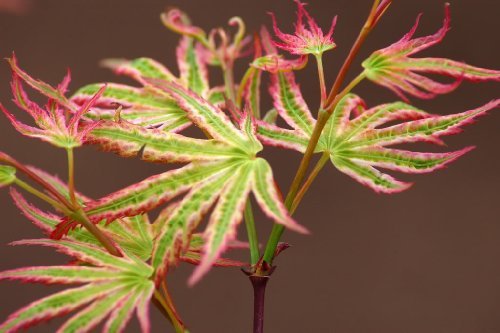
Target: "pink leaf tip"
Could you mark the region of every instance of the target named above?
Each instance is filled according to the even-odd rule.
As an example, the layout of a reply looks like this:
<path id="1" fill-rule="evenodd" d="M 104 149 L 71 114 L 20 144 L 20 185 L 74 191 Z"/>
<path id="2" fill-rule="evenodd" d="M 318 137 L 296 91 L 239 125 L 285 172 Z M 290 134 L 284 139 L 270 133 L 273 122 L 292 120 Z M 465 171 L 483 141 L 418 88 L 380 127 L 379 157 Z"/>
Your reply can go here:
<path id="1" fill-rule="evenodd" d="M 297 12 L 297 20 L 295 24 L 295 34 L 287 34 L 282 32 L 279 28 L 274 13 L 269 13 L 271 17 L 274 31 L 280 42 L 273 42 L 276 46 L 293 54 L 302 55 L 312 54 L 318 56 L 324 52 L 333 49 L 336 45 L 332 37 L 337 21 L 337 17 L 335 16 L 332 21 L 329 31 L 325 34 L 315 21 L 305 9 L 305 4 L 297 0 L 295 0 L 298 9 Z M 306 19 L 306 23 L 304 23 L 304 18 Z"/>
<path id="2" fill-rule="evenodd" d="M 445 13 L 442 27 L 435 33 L 431 35 L 417 38 L 413 38 L 418 27 L 421 15 L 417 17 L 416 22 L 409 32 L 397 42 L 381 50 L 375 52 L 362 64 L 365 69 L 365 74 L 368 79 L 395 92 L 400 97 L 406 100 L 406 94 L 425 99 L 432 98 L 440 94 L 446 94 L 456 89 L 460 84 L 462 80 L 477 81 L 500 81 L 500 71 L 476 67 L 460 62 L 442 58 L 412 58 L 411 56 L 442 41 L 450 27 L 450 11 L 448 2 L 445 6 Z M 419 73 L 440 74 L 457 79 L 452 83 L 440 83 Z"/>

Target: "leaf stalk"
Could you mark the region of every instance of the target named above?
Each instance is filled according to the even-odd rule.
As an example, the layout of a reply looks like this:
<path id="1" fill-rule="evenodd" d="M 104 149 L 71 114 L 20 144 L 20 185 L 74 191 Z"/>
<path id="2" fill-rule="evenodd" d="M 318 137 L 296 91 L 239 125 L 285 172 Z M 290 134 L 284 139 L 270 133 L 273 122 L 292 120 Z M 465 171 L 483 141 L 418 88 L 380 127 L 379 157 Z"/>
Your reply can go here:
<path id="1" fill-rule="evenodd" d="M 74 157 L 73 148 L 70 148 L 66 149 L 67 153 L 68 167 L 68 189 L 71 202 L 75 207 L 78 206 L 75 193 L 74 169 Z"/>
<path id="2" fill-rule="evenodd" d="M 246 226 L 248 237 L 250 252 L 250 262 L 252 266 L 256 265 L 260 259 L 260 255 L 257 232 L 254 219 L 252 207 L 250 200 L 248 199 L 245 207 L 244 214 L 244 218 Z"/>
<path id="3" fill-rule="evenodd" d="M 297 194 L 291 206 L 290 210 L 290 214 L 293 214 L 297 208 L 306 193 L 318 175 L 321 170 L 322 170 L 326 163 L 330 158 L 330 153 L 325 150 L 320 158 L 317 163 Z"/>
<path id="4" fill-rule="evenodd" d="M 316 54 L 315 57 L 317 65 L 319 82 L 320 90 L 321 102 L 320 104 L 322 109 L 324 106 L 324 104 L 326 100 L 326 87 L 324 71 L 322 58 L 322 54 Z"/>
<path id="5" fill-rule="evenodd" d="M 154 299 L 156 300 L 155 304 L 159 303 L 161 309 L 164 314 L 166 313 L 166 316 L 172 324 L 174 328 L 176 333 L 185 333 L 186 331 L 183 323 L 177 319 L 176 313 L 175 312 L 169 305 L 162 294 L 158 289 L 154 289 Z"/>
<path id="6" fill-rule="evenodd" d="M 60 203 L 49 196 L 33 187 L 29 184 L 23 181 L 18 178 L 13 183 L 28 192 L 51 205 L 56 209 L 62 212 L 67 215 L 71 214 L 71 211 L 66 207 Z"/>

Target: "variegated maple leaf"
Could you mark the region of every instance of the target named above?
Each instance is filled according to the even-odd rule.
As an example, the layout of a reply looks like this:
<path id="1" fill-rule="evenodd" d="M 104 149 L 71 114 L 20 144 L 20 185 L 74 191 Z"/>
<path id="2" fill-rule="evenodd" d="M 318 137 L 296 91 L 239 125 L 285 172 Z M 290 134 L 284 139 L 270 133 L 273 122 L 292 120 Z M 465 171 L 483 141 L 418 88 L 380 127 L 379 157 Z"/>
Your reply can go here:
<path id="1" fill-rule="evenodd" d="M 279 29 L 274 13 L 270 13 L 273 23 L 273 27 L 275 34 L 281 41 L 275 43 L 276 46 L 293 54 L 302 55 L 306 55 L 311 54 L 319 56 L 326 51 L 333 49 L 336 45 L 333 40 L 332 36 L 336 25 L 337 16 L 334 17 L 329 31 L 325 34 L 323 32 L 316 22 L 305 9 L 305 4 L 297 0 L 295 0 L 297 7 L 297 21 L 295 24 L 295 32 L 293 35 L 284 33 Z M 304 22 L 304 17 L 307 21 L 307 28 Z"/>
<path id="2" fill-rule="evenodd" d="M 286 59 L 279 53 L 274 43 L 268 30 L 264 27 L 262 27 L 260 33 L 260 39 L 265 55 L 257 57 L 251 64 L 251 66 L 259 70 L 267 71 L 271 73 L 276 73 L 283 71 L 299 70 L 304 68 L 308 62 L 308 57 L 305 53 L 294 59 Z"/>
<path id="3" fill-rule="evenodd" d="M 433 35 L 412 39 L 417 29 L 421 15 L 419 15 L 414 26 L 402 39 L 386 48 L 375 52 L 362 64 L 365 69 L 364 73 L 368 79 L 395 92 L 398 96 L 406 100 L 406 94 L 426 99 L 434 97 L 439 94 L 444 94 L 456 89 L 462 80 L 480 81 L 491 80 L 500 81 L 500 71 L 481 68 L 468 65 L 464 63 L 442 58 L 411 58 L 410 56 L 426 49 L 442 41 L 450 27 L 450 17 L 449 4 L 446 4 L 443 27 Z M 418 73 L 440 74 L 456 78 L 456 82 L 449 84 L 441 83 Z"/>
<path id="4" fill-rule="evenodd" d="M 176 104 L 175 100 L 164 94 L 159 94 L 150 88 L 144 78 L 160 79 L 176 83 L 193 91 L 215 104 L 224 104 L 224 87 L 217 87 L 210 89 L 209 85 L 207 64 L 200 45 L 189 37 L 183 37 L 177 49 L 177 57 L 180 74 L 178 78 L 164 66 L 151 58 L 139 58 L 134 60 L 110 59 L 103 62 L 105 66 L 111 68 L 116 74 L 128 76 L 138 81 L 144 87 L 136 87 L 115 83 L 108 83 L 107 88 L 90 113 L 86 117 L 94 120 L 120 118 L 134 124 L 149 128 L 156 128 L 169 132 L 179 132 L 192 124 L 183 110 Z M 103 84 L 97 83 L 85 86 L 78 90 L 72 98 L 73 102 L 82 105 L 88 102 Z M 120 112 L 116 111 L 120 105 Z"/>
<path id="5" fill-rule="evenodd" d="M 0 104 L 0 108 L 10 121 L 16 130 L 22 134 L 31 137 L 38 138 L 59 147 L 68 149 L 80 146 L 84 143 L 86 134 L 98 123 L 92 123 L 80 124 L 82 118 L 90 109 L 105 90 L 105 86 L 102 85 L 96 88 L 95 92 L 88 97 L 84 104 L 78 105 L 68 100 L 65 96 L 66 91 L 70 82 L 70 76 L 69 72 L 57 88 L 55 88 L 41 81 L 36 80 L 18 67 L 17 60 L 14 55 L 9 61 L 12 69 L 13 76 L 11 84 L 12 92 L 14 97 L 13 101 L 19 108 L 27 112 L 34 120 L 38 128 L 24 124 L 18 120 L 14 115 L 9 112 Z M 50 99 L 44 108 L 30 100 L 23 86 L 21 81 L 23 81 Z"/>
<path id="6" fill-rule="evenodd" d="M 399 181 L 376 168 L 383 168 L 408 173 L 421 173 L 430 172 L 443 167 L 473 148 L 469 147 L 454 152 L 440 153 L 428 153 L 414 152 L 388 147 L 397 144 L 422 141 L 440 143 L 440 136 L 458 133 L 461 127 L 469 123 L 475 118 L 499 106 L 500 100 L 495 100 L 477 109 L 455 114 L 443 116 L 430 114 L 402 102 L 384 104 L 365 110 L 365 105 L 361 98 L 353 94 L 348 94 L 338 104 L 324 129 L 315 152 L 325 152 L 333 164 L 337 169 L 377 192 L 388 193 L 401 192 L 412 184 Z M 299 87 L 295 82 L 293 73 L 279 73 L 274 76 L 270 91 L 274 100 L 274 105 L 280 115 L 293 130 L 285 129 L 260 121 L 258 129 L 258 137 L 266 144 L 278 146 L 304 152 L 316 122 L 303 98 Z M 402 121 L 398 124 L 386 126 L 392 121 Z"/>
<path id="7" fill-rule="evenodd" d="M 174 99 L 194 124 L 203 130 L 211 139 L 206 140 L 190 138 L 176 133 L 167 133 L 122 122 L 104 122 L 94 129 L 90 136 L 90 142 L 100 144 L 102 148 L 116 152 L 124 156 L 135 156 L 140 152 L 143 160 L 158 162 L 177 162 L 190 163 L 183 167 L 157 175 L 98 200 L 87 204 L 86 212 L 95 222 L 104 219 L 113 220 L 120 217 L 136 215 L 149 210 L 182 194 L 186 195 L 173 210 L 156 242 L 152 262 L 157 271 L 157 278 L 163 275 L 168 264 L 175 264 L 179 255 L 188 245 L 192 234 L 210 208 L 215 205 L 204 234 L 206 241 L 202 260 L 191 279 L 191 283 L 198 281 L 217 259 L 230 241 L 235 238 L 236 228 L 242 218 L 242 211 L 249 194 L 253 192 L 257 201 L 266 214 L 277 222 L 297 231 L 305 232 L 304 228 L 291 219 L 280 198 L 273 179 L 271 168 L 265 160 L 255 156 L 263 148 L 255 136 L 255 124 L 250 114 L 243 115 L 237 128 L 221 110 L 191 91 L 175 83 L 149 79 L 147 83 Z"/>
<path id="8" fill-rule="evenodd" d="M 34 302 L 12 314 L 0 327 L 0 332 L 17 332 L 21 329 L 38 322 L 73 312 L 76 313 L 60 327 L 57 332 L 88 332 L 105 319 L 104 332 L 122 332 L 130 319 L 136 312 L 143 332 L 150 332 L 149 307 L 155 286 L 152 280 L 154 269 L 138 258 L 122 252 L 122 257 L 116 257 L 93 245 L 68 239 L 59 241 L 40 239 L 42 240 L 26 240 L 13 243 L 15 245 L 38 245 L 52 247 L 71 257 L 84 265 L 50 266 L 37 266 L 5 271 L 0 273 L 0 279 L 20 280 L 26 282 L 36 282 L 48 284 L 62 284 L 66 285 L 79 284 L 83 285 L 62 291 Z"/>
<path id="9" fill-rule="evenodd" d="M 108 223 L 104 220 L 99 223 L 100 230 L 116 243 L 126 253 L 137 257 L 144 261 L 151 259 L 155 240 L 160 232 L 165 228 L 165 224 L 174 205 L 163 211 L 152 224 L 147 214 L 138 215 L 119 219 L 113 223 Z M 14 202 L 21 212 L 36 226 L 48 235 L 52 234 L 63 218 L 55 214 L 44 211 L 31 204 L 15 189 L 11 188 L 10 193 Z M 196 265 L 200 263 L 200 249 L 203 244 L 203 239 L 200 234 L 195 234 L 188 248 L 180 254 L 179 260 L 185 262 Z M 101 244 L 86 228 L 75 228 L 68 231 L 65 239 L 89 244 L 101 248 Z M 65 197 L 69 198 L 69 193 L 66 185 L 56 177 L 34 168 L 29 168 L 47 181 Z M 245 267 L 247 263 L 220 257 L 213 266 L 228 267 Z M 76 192 L 76 198 L 81 205 L 94 200 Z M 229 249 L 244 248 L 247 244 L 239 242 L 233 242 L 229 244 Z M 11 175 L 11 171 L 7 170 L 10 179 L 16 175 Z M 2 184 L 2 175 L 0 171 L 0 184 Z"/>

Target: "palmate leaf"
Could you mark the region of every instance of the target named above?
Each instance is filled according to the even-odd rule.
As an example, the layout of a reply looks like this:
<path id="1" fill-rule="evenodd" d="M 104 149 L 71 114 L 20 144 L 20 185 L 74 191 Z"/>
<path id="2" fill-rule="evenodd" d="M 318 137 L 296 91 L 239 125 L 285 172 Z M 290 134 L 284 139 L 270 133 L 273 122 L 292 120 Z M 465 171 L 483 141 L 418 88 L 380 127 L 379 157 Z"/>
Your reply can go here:
<path id="1" fill-rule="evenodd" d="M 189 162 L 186 166 L 157 175 L 87 205 L 86 211 L 91 218 L 97 221 L 104 219 L 110 220 L 142 213 L 184 194 L 180 202 L 176 204 L 156 239 L 152 263 L 156 270 L 156 278 L 162 278 L 168 265 L 175 264 L 188 247 L 192 235 L 206 213 L 215 205 L 204 235 L 206 242 L 200 264 L 190 281 L 194 284 L 216 262 L 220 254 L 235 237 L 236 226 L 241 222 L 243 204 L 247 200 L 249 193 L 253 192 L 262 209 L 275 221 L 297 231 L 305 233 L 305 229 L 292 220 L 285 209 L 274 183 L 271 168 L 265 160 L 255 156 L 263 148 L 255 135 L 255 124 L 250 114 L 246 113 L 237 126 L 218 108 L 193 92 L 175 83 L 159 80 L 145 79 L 156 90 L 172 97 L 187 114 L 191 121 L 212 138 L 207 140 L 192 139 L 178 134 L 164 134 L 157 131 L 139 128 L 129 124 L 125 126 L 110 124 L 104 124 L 96 128 L 88 139 L 106 149 L 110 149 L 128 157 L 141 152 L 144 159 L 156 162 Z"/>
<path id="2" fill-rule="evenodd" d="M 12 114 L 0 104 L 0 109 L 9 120 L 15 129 L 22 134 L 30 137 L 40 139 L 58 147 L 67 149 L 80 146 L 84 143 L 86 134 L 92 129 L 95 124 L 81 124 L 81 119 L 95 104 L 97 99 L 101 96 L 105 89 L 103 85 L 97 87 L 94 93 L 83 103 L 79 105 L 67 100 L 65 96 L 66 91 L 71 79 L 69 72 L 60 84 L 55 88 L 46 83 L 35 79 L 21 69 L 17 64 L 17 60 L 14 55 L 9 61 L 12 71 L 11 91 L 14 97 L 13 102 L 32 117 L 36 126 L 30 126 L 18 120 L 14 114 Z M 24 82 L 48 98 L 48 102 L 45 106 L 41 106 L 29 99 L 28 95 L 23 86 Z"/>
<path id="3" fill-rule="evenodd" d="M 113 223 L 108 223 L 104 220 L 99 223 L 100 229 L 124 251 L 128 254 L 133 255 L 144 261 L 149 260 L 152 256 L 154 240 L 163 227 L 167 217 L 166 213 L 162 213 L 152 224 L 147 214 L 133 216 L 119 219 Z M 46 235 L 51 235 L 63 218 L 53 213 L 46 212 L 29 203 L 17 190 L 11 188 L 11 195 L 16 205 L 20 210 L 32 223 L 43 231 Z M 194 235 L 196 241 L 192 243 L 180 257 L 180 261 L 195 264 L 200 263 L 200 247 L 204 242 L 202 238 L 198 235 Z M 65 239 L 86 243 L 94 246 L 101 247 L 101 243 L 89 232 L 83 228 L 74 228 L 68 232 Z M 35 171 L 41 175 L 51 184 L 55 184 L 55 188 L 64 196 L 68 196 L 68 190 L 65 184 L 55 177 L 38 170 Z M 231 266 L 242 267 L 247 265 L 246 263 L 234 260 L 224 258 L 220 258 L 214 265 L 227 267 Z M 76 193 L 77 198 L 82 205 L 92 200 L 78 193 Z M 231 244 L 229 248 L 237 248 L 245 245 L 244 244 Z"/>
<path id="4" fill-rule="evenodd" d="M 441 144 L 440 136 L 458 133 L 461 127 L 471 122 L 477 117 L 500 105 L 500 100 L 495 100 L 477 109 L 445 116 L 433 115 L 401 102 L 385 104 L 366 110 L 365 105 L 361 98 L 350 93 L 339 102 L 323 131 L 316 152 L 328 152 L 332 163 L 337 169 L 377 192 L 386 193 L 400 192 L 410 187 L 411 183 L 401 182 L 376 168 L 388 169 L 406 173 L 426 173 L 442 168 L 473 148 L 469 147 L 457 151 L 444 153 L 422 153 L 387 147 L 396 144 L 422 141 Z M 263 122 L 259 123 L 258 136 L 264 143 L 304 152 L 315 123 L 310 111 L 303 99 L 299 88 L 292 73 L 278 73 L 274 79 L 271 89 L 275 107 L 281 116 L 293 130 L 285 129 Z M 385 125 L 394 121 L 402 122 L 391 126 Z"/>
<path id="5" fill-rule="evenodd" d="M 140 215 L 121 219 L 112 224 L 108 224 L 104 220 L 99 222 L 100 229 L 111 239 L 115 242 L 125 251 L 144 260 L 148 260 L 151 256 L 154 236 L 153 227 L 147 215 Z M 15 188 L 11 188 L 10 193 L 14 202 L 19 209 L 32 223 L 43 231 L 46 235 L 51 235 L 64 218 L 52 213 L 46 212 L 28 202 Z M 31 171 L 35 173 L 41 177 L 56 189 L 63 197 L 69 198 L 69 192 L 66 184 L 56 177 L 36 168 L 29 167 Z M 85 229 L 81 228 L 76 228 L 69 231 L 66 237 L 68 239 L 86 243 L 97 246 L 101 246 L 100 242 L 89 232 Z M 76 192 L 75 195 L 78 202 L 83 205 L 93 200 L 80 193 Z"/>
<path id="6" fill-rule="evenodd" d="M 156 128 L 169 132 L 174 132 L 179 131 L 189 126 L 190 122 L 186 117 L 184 112 L 169 98 L 161 97 L 147 89 L 132 87 L 120 84 L 110 83 L 102 97 L 98 100 L 95 107 L 87 114 L 87 118 L 94 120 L 112 120 L 118 116 L 120 119 L 149 128 Z M 84 103 L 91 96 L 92 96 L 101 84 L 91 84 L 80 89 L 71 99 L 78 104 Z M 117 109 L 120 104 L 122 108 L 118 115 Z"/>
<path id="7" fill-rule="evenodd" d="M 263 48 L 265 51 L 265 55 L 261 57 L 256 58 L 251 64 L 252 67 L 272 73 L 276 73 L 284 71 L 299 70 L 304 68 L 307 64 L 309 58 L 308 55 L 304 54 L 295 59 L 287 59 L 278 53 L 278 49 L 269 32 L 264 26 L 260 32 L 260 36 Z"/>
<path id="8" fill-rule="evenodd" d="M 273 27 L 275 34 L 279 39 L 281 41 L 275 42 L 276 46 L 293 54 L 304 55 L 312 54 L 315 55 L 320 55 L 324 52 L 333 49 L 336 45 L 333 40 L 332 35 L 336 25 L 337 15 L 333 20 L 329 31 L 325 34 L 315 21 L 305 9 L 305 4 L 297 0 L 295 0 L 298 8 L 297 13 L 297 20 L 295 24 L 295 30 L 294 34 L 287 34 L 282 32 L 278 27 L 277 21 L 274 13 L 271 13 L 271 17 L 273 22 Z"/>
<path id="9" fill-rule="evenodd" d="M 101 119 L 112 119 L 116 116 L 128 122 L 150 128 L 157 128 L 169 132 L 178 132 L 191 125 L 185 114 L 171 99 L 157 94 L 146 87 L 134 87 L 121 84 L 111 83 L 109 88 L 97 102 L 97 108 L 93 109 L 86 117 L 92 120 Z M 130 76 L 144 85 L 143 77 L 147 77 L 168 80 L 178 80 L 164 66 L 149 58 L 140 58 L 130 61 L 113 59 L 105 62 L 106 67 L 110 67 L 118 74 Z M 85 103 L 101 83 L 87 85 L 81 88 L 73 95 L 72 100 L 79 105 Z M 117 116 L 116 112 L 119 105 L 122 109 Z"/>
<path id="10" fill-rule="evenodd" d="M 93 109 L 87 114 L 87 118 L 94 120 L 102 119 L 109 120 L 117 117 L 131 123 L 147 128 L 155 128 L 168 132 L 179 132 L 192 124 L 186 114 L 173 99 L 150 88 L 146 79 L 158 79 L 177 83 L 196 92 L 207 99 L 212 103 L 219 105 L 224 103 L 223 87 L 209 88 L 207 65 L 201 55 L 201 51 L 196 43 L 189 37 L 183 37 L 177 49 L 177 56 L 180 76 L 176 77 L 168 69 L 158 62 L 149 58 L 138 58 L 134 60 L 116 59 L 110 59 L 103 61 L 103 65 L 112 69 L 116 74 L 128 76 L 139 82 L 144 87 L 134 87 L 122 84 L 109 83 L 106 90 Z M 72 101 L 78 104 L 83 104 L 91 98 L 102 84 L 90 84 L 79 89 L 72 97 Z M 117 115 L 117 107 L 121 105 L 121 110 Z"/>
<path id="11" fill-rule="evenodd" d="M 75 311 L 77 312 L 61 326 L 57 332 L 87 332 L 107 318 L 105 325 L 105 332 L 121 332 L 136 311 L 143 332 L 150 332 L 149 312 L 148 307 L 155 287 L 152 280 L 153 268 L 139 259 L 131 257 L 124 253 L 122 257 L 116 257 L 111 255 L 104 250 L 92 245 L 71 240 L 54 241 L 41 239 L 42 240 L 27 240 L 14 243 L 16 245 L 37 245 L 53 247 L 59 251 L 72 257 L 87 266 L 52 266 L 30 267 L 5 271 L 0 273 L 0 279 L 6 279 L 49 284 L 84 284 L 83 286 L 70 288 L 34 302 L 12 314 L 0 327 L 0 332 L 16 332 L 23 328 L 43 320 L 46 320 Z"/>
<path id="12" fill-rule="evenodd" d="M 429 99 L 441 94 L 449 93 L 458 87 L 462 80 L 479 81 L 485 81 L 489 80 L 500 81 L 500 71 L 487 69 L 473 66 L 460 62 L 443 58 L 412 58 L 411 56 L 441 42 L 450 28 L 450 15 L 449 4 L 445 4 L 445 16 L 442 28 L 432 35 L 417 38 L 413 38 L 417 30 L 421 16 L 419 15 L 413 28 L 397 42 L 381 50 L 376 51 L 362 63 L 366 77 L 374 83 L 388 88 L 404 100 L 407 100 L 407 94 L 420 98 Z M 438 82 L 431 78 L 424 76 L 424 73 L 445 75 L 457 79 L 456 82 L 447 84 Z"/>
<path id="13" fill-rule="evenodd" d="M 134 217 L 124 218 L 119 220 L 111 224 L 107 224 L 105 220 L 99 223 L 100 229 L 126 252 L 136 256 L 144 260 L 148 260 L 151 256 L 153 244 L 153 236 L 151 223 L 146 215 L 139 215 Z M 21 211 L 33 224 L 41 229 L 46 235 L 51 235 L 63 218 L 52 213 L 46 212 L 29 203 L 21 194 L 14 189 L 11 189 L 11 195 L 16 205 Z M 81 228 L 76 228 L 69 231 L 65 239 L 73 240 L 89 244 L 100 247 L 99 241 L 89 232 L 85 229 Z"/>

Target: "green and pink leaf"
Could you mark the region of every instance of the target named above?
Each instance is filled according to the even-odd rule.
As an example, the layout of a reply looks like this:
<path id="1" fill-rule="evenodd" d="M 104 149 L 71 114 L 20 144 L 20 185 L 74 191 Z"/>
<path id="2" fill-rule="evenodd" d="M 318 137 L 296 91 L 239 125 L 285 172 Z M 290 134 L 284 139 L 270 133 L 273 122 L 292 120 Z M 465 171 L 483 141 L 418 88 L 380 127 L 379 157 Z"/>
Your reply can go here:
<path id="1" fill-rule="evenodd" d="M 203 97 L 207 97 L 208 91 L 209 89 L 207 64 L 204 62 L 201 50 L 199 44 L 195 44 L 195 41 L 189 37 L 183 37 L 177 49 L 177 59 L 180 72 L 180 79 L 183 83 L 183 85 L 197 94 Z"/>
<path id="2" fill-rule="evenodd" d="M 419 98 L 432 98 L 440 94 L 448 93 L 456 89 L 463 80 L 478 81 L 484 81 L 489 80 L 500 81 L 500 71 L 481 68 L 468 65 L 464 63 L 442 58 L 411 58 L 410 56 L 434 45 L 442 41 L 450 27 L 450 17 L 449 4 L 445 4 L 445 16 L 442 28 L 434 34 L 418 38 L 413 38 L 418 26 L 421 15 L 419 15 L 413 28 L 402 39 L 386 48 L 375 52 L 363 63 L 366 77 L 375 83 L 390 89 L 403 99 L 407 101 L 406 93 Z M 434 74 L 441 74 L 455 78 L 456 82 L 449 84 L 444 84 L 418 74 L 418 72 Z"/>
<path id="3" fill-rule="evenodd" d="M 144 85 L 148 85 L 144 78 L 152 78 L 170 81 L 178 80 L 165 66 L 153 59 L 143 57 L 132 60 L 122 59 L 107 59 L 102 61 L 101 64 L 105 67 L 112 69 L 116 74 L 128 76 L 134 79 Z"/>
<path id="4" fill-rule="evenodd" d="M 155 129 L 146 129 L 139 126 L 124 122 L 116 122 L 109 121 L 102 122 L 92 130 L 87 137 L 87 142 L 99 145 L 101 149 L 114 152 L 125 157 L 135 157 L 140 153 L 143 160 L 154 162 L 183 163 L 197 161 L 219 160 L 223 158 L 233 158 L 245 156 L 245 152 L 236 147 L 214 140 L 195 139 L 173 133 L 169 133 Z"/>
<path id="5" fill-rule="evenodd" d="M 211 175 L 218 172 L 231 165 L 233 161 L 223 161 L 217 162 L 192 163 L 184 167 L 153 176 L 148 178 L 143 181 L 111 194 L 97 201 L 88 204 L 86 210 L 90 217 L 95 221 L 106 219 L 110 221 L 120 217 L 137 215 L 148 211 L 168 201 L 181 194 L 186 192 L 191 188 Z"/>
<path id="6" fill-rule="evenodd" d="M 315 125 L 315 121 L 306 103 L 303 98 L 299 87 L 292 72 L 280 73 L 272 76 L 272 83 L 270 89 L 270 93 L 273 98 L 275 108 L 283 119 L 294 129 L 300 130 L 307 135 L 311 135 L 313 129 Z"/>
<path id="7" fill-rule="evenodd" d="M 203 254 L 202 261 L 197 267 L 189 280 L 189 284 L 193 285 L 201 279 L 208 271 L 226 247 L 228 242 L 236 237 L 236 227 L 241 222 L 244 206 L 247 200 L 248 195 L 251 190 L 251 178 L 253 175 L 253 169 L 250 163 L 243 164 L 226 184 L 220 195 L 218 202 L 210 218 L 208 227 L 205 233 L 206 243 Z"/>
<path id="8" fill-rule="evenodd" d="M 179 106 L 187 112 L 188 116 L 194 124 L 208 133 L 213 138 L 219 141 L 238 146 L 245 147 L 247 143 L 247 139 L 231 122 L 228 116 L 221 110 L 217 107 L 211 104 L 196 94 L 175 83 L 171 83 L 155 80 L 147 80 L 155 87 L 173 97 L 177 102 Z"/>

